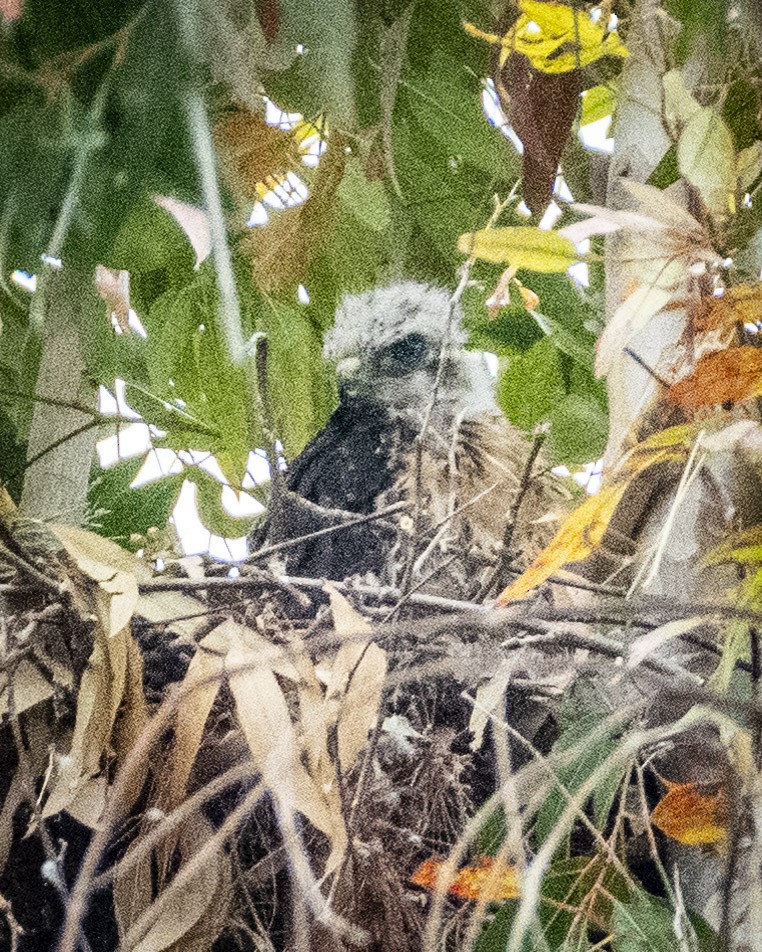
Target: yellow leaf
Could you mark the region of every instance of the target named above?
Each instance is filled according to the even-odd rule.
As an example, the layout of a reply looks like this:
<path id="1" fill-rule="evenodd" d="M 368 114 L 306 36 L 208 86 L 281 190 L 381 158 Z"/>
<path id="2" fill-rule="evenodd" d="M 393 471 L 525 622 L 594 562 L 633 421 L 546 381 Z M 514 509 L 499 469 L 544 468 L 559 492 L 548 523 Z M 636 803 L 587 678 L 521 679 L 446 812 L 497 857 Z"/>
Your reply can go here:
<path id="1" fill-rule="evenodd" d="M 506 264 L 542 273 L 562 273 L 582 258 L 573 243 L 556 232 L 525 226 L 508 227 L 488 229 L 461 235 L 457 245 L 459 251 L 493 263 Z"/>
<path id="2" fill-rule="evenodd" d="M 651 822 L 670 837 L 686 845 L 716 844 L 722 842 L 727 836 L 728 807 L 726 790 L 722 787 L 716 792 L 711 794 L 701 792 L 696 783 L 670 785 L 667 793 L 652 811 Z"/>
<path id="3" fill-rule="evenodd" d="M 589 14 L 562 3 L 541 2 L 541 0 L 520 0 L 519 6 L 522 14 L 510 30 L 501 38 L 482 31 L 470 24 L 464 24 L 466 30 L 473 36 L 501 46 L 500 68 L 513 52 L 525 55 L 536 70 L 544 73 L 559 74 L 583 67 L 605 56 L 628 56 L 628 51 L 615 31 L 607 31 L 605 23 L 594 22 Z"/>
<path id="4" fill-rule="evenodd" d="M 525 572 L 503 591 L 496 603 L 497 607 L 502 607 L 528 593 L 531 589 L 544 582 L 566 563 L 581 561 L 593 552 L 601 542 L 610 521 L 627 488 L 627 483 L 604 487 L 595 495 L 589 497 L 571 514 L 552 541 Z"/>
<path id="5" fill-rule="evenodd" d="M 698 427 L 685 425 L 669 428 L 635 446 L 622 460 L 610 478 L 597 494 L 589 497 L 567 518 L 556 535 L 525 572 L 503 591 L 496 602 L 496 607 L 502 607 L 524 596 L 535 587 L 541 584 L 566 564 L 583 560 L 599 546 L 613 515 L 635 476 L 657 463 L 687 458 L 690 446 L 698 431 Z"/>

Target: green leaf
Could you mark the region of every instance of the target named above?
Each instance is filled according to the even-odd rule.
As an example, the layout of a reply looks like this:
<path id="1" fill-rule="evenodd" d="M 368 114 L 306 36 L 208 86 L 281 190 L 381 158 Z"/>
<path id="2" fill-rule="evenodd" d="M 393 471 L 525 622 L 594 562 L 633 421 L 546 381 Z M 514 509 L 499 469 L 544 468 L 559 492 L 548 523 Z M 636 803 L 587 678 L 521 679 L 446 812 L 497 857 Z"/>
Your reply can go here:
<path id="1" fill-rule="evenodd" d="M 370 181 L 365 174 L 359 159 L 354 158 L 347 160 L 344 175 L 338 188 L 338 199 L 351 213 L 354 217 L 373 231 L 381 232 L 389 228 L 391 217 L 390 207 L 383 182 L 379 179 Z"/>
<path id="2" fill-rule="evenodd" d="M 580 125 L 584 126 L 597 121 L 613 114 L 616 104 L 616 98 L 611 87 L 604 85 L 596 85 L 582 93 L 582 101 Z"/>
<path id="3" fill-rule="evenodd" d="M 434 139 L 441 153 L 459 163 L 466 163 L 492 176 L 515 178 L 519 175 L 520 157 L 515 147 L 486 119 L 481 102 L 482 86 L 477 73 L 465 63 L 438 49 L 427 62 L 425 68 L 409 78 L 405 94 L 411 112 L 426 134 Z"/>
<path id="4" fill-rule="evenodd" d="M 663 190 L 678 181 L 680 177 L 680 171 L 678 166 L 677 153 L 677 147 L 674 143 L 667 150 L 647 180 L 648 184 Z"/>
<path id="5" fill-rule="evenodd" d="M 722 106 L 722 117 L 728 126 L 733 136 L 736 149 L 740 151 L 753 145 L 755 141 L 761 137 L 762 130 L 759 121 L 762 104 L 760 100 L 760 94 L 756 84 L 744 77 L 731 84 L 726 93 Z"/>
<path id="6" fill-rule="evenodd" d="M 527 351 L 510 359 L 509 366 L 501 376 L 498 387 L 498 402 L 510 421 L 523 429 L 528 430 L 547 418 L 554 407 L 566 394 L 563 372 L 557 349 L 547 336 L 536 343 Z"/>
<path id="7" fill-rule="evenodd" d="M 109 260 L 101 263 L 113 268 L 130 271 L 132 284 L 137 273 L 157 271 L 171 268 L 189 277 L 193 276 L 194 255 L 191 246 L 173 216 L 147 198 L 134 206 L 130 214 L 123 223 L 114 241 Z"/>
<path id="8" fill-rule="evenodd" d="M 684 128 L 677 145 L 677 158 L 681 173 L 700 193 L 709 210 L 718 215 L 727 215 L 730 210 L 730 202 L 736 187 L 735 151 L 731 132 L 719 114 L 713 108 L 703 107 L 694 113 Z"/>
<path id="9" fill-rule="evenodd" d="M 88 493 L 88 509 L 92 516 L 90 528 L 124 546 L 129 546 L 131 534 L 145 534 L 150 527 L 164 528 L 177 500 L 184 478 L 182 474 L 167 476 L 152 483 L 133 488 L 131 484 L 142 466 L 144 458 L 121 462 L 106 470 L 94 469 Z"/>
<path id="10" fill-rule="evenodd" d="M 462 235 L 458 242 L 458 250 L 464 254 L 473 254 L 477 257 L 493 263 L 504 264 L 537 272 L 552 273 L 563 273 L 573 264 L 580 260 L 581 256 L 572 242 L 555 232 L 527 226 L 517 226 L 488 229 Z"/>
<path id="11" fill-rule="evenodd" d="M 309 319 L 307 309 L 298 305 L 271 299 L 261 312 L 262 326 L 267 337 L 267 402 L 276 430 L 282 441 L 288 457 L 293 458 L 325 422 L 332 407 L 332 390 L 327 385 L 327 369 L 322 359 L 322 347 L 320 337 Z"/>
<path id="12" fill-rule="evenodd" d="M 639 891 L 626 902 L 615 900 L 613 910 L 611 931 L 613 935 L 612 944 L 612 952 L 643 952 L 647 949 L 651 952 L 674 952 L 678 942 L 675 932 L 675 910 L 663 899 L 650 895 L 644 891 Z M 699 941 L 699 948 L 708 951 L 715 948 L 716 937 L 699 916 L 691 916 L 691 923 L 694 927 Z M 682 922 L 683 929 L 690 924 Z"/>
<path id="13" fill-rule="evenodd" d="M 550 414 L 550 432 L 549 443 L 551 455 L 554 463 L 570 465 L 594 461 L 604 453 L 608 437 L 608 416 L 595 397 L 577 394 L 570 394 L 555 406 Z"/>
<path id="14" fill-rule="evenodd" d="M 588 744 L 573 763 L 564 765 L 557 770 L 557 778 L 566 788 L 568 792 L 573 794 L 606 760 L 617 747 L 616 739 L 609 735 L 598 738 L 593 745 Z M 536 831 L 538 842 L 543 843 L 568 806 L 568 798 L 556 787 L 550 794 L 538 814 L 536 822 Z M 565 730 L 554 746 L 554 751 L 560 753 L 582 743 L 592 730 L 600 724 L 601 717 L 599 712 L 592 712 L 582 716 Z M 612 787 L 617 787 L 625 769 L 619 766 L 613 768 L 605 783 L 599 788 L 599 792 L 605 792 L 603 803 L 608 804 Z M 605 820 L 605 816 L 600 816 L 605 808 L 599 805 L 598 822 Z"/>
<path id="15" fill-rule="evenodd" d="M 146 419 L 169 430 L 164 444 L 174 448 L 207 449 L 213 452 L 231 485 L 238 488 L 243 478 L 250 449 L 260 444 L 262 421 L 253 417 L 254 404 L 245 368 L 229 360 L 217 315 L 218 298 L 213 270 L 205 267 L 190 285 L 162 296 L 150 311 L 147 347 L 152 392 L 169 403 L 181 400 L 186 405 L 179 414 L 170 411 L 180 423 L 180 430 L 159 423 L 155 415 Z M 199 421 L 208 432 L 184 447 L 178 446 L 178 438 L 187 439 L 190 431 L 181 422 L 184 414 Z"/>
<path id="16" fill-rule="evenodd" d="M 511 288 L 512 305 L 501 309 L 494 318 L 490 316 L 486 306 L 484 292 L 478 287 L 466 288 L 462 302 L 464 310 L 464 324 L 469 336 L 467 346 L 474 349 L 490 351 L 502 356 L 508 356 L 527 350 L 545 336 L 545 330 L 541 329 L 534 317 L 528 312 L 519 294 Z M 489 287 L 498 280 L 490 276 Z"/>
<path id="17" fill-rule="evenodd" d="M 328 10 L 319 0 L 281 0 L 278 4 L 278 37 L 274 46 L 280 50 L 295 50 L 298 43 L 303 47 L 303 54 L 294 57 L 289 68 L 278 74 L 270 74 L 265 81 L 269 94 L 287 108 L 312 117 L 324 111 L 331 122 L 344 129 L 353 129 L 356 115 L 355 90 L 357 85 L 353 62 L 358 39 L 358 26 L 354 7 L 350 0 L 336 0 Z"/>
<path id="18" fill-rule="evenodd" d="M 196 504 L 199 516 L 205 527 L 211 532 L 224 538 L 239 538 L 246 535 L 256 518 L 251 516 L 236 517 L 229 514 L 222 503 L 222 484 L 207 472 L 199 467 L 187 467 L 182 475 L 196 485 Z"/>

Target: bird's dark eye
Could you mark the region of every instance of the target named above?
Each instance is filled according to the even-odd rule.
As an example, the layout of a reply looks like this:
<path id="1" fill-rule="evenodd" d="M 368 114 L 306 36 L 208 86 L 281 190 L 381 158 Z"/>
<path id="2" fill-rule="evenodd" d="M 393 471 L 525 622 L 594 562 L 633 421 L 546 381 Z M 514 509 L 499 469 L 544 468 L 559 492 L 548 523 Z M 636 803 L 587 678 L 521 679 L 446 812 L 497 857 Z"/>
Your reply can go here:
<path id="1" fill-rule="evenodd" d="M 390 345 L 382 350 L 378 356 L 379 370 L 386 375 L 401 376 L 407 373 L 425 366 L 429 358 L 429 347 L 424 335 L 413 333 Z"/>

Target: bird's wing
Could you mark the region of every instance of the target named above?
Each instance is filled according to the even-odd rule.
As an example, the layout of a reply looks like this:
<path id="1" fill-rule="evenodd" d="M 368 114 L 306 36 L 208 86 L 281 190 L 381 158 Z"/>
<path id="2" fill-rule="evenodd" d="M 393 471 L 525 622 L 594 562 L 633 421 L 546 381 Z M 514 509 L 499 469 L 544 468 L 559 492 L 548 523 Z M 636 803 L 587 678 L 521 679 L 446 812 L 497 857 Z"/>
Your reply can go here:
<path id="1" fill-rule="evenodd" d="M 386 492 L 393 486 L 395 475 L 396 424 L 377 407 L 357 400 L 342 402 L 323 429 L 290 465 L 284 481 L 285 490 L 274 494 L 267 523 L 257 542 L 270 544 L 296 539 L 325 528 L 338 526 L 352 516 L 373 513 Z M 350 575 L 372 573 L 383 577 L 394 535 L 387 525 L 374 522 L 347 528 L 342 528 L 284 551 L 284 556 L 289 573 L 313 577 L 340 580 Z"/>
<path id="2" fill-rule="evenodd" d="M 487 411 L 458 421 L 449 433 L 434 432 L 425 434 L 419 457 L 411 443 L 403 458 L 405 462 L 393 487 L 386 498 L 411 500 L 411 511 L 419 514 L 411 536 L 406 540 L 402 534 L 395 556 L 398 562 L 414 562 L 416 584 L 431 574 L 431 580 L 423 585 L 425 591 L 466 599 L 480 590 L 479 579 L 486 578 L 501 549 L 506 526 L 514 517 L 514 504 L 520 491 L 530 449 L 524 437 L 498 411 Z M 547 491 L 547 480 L 535 477 L 522 492 L 522 500 L 511 541 L 511 551 L 520 556 L 519 566 L 535 555 L 548 541 L 552 532 L 552 524 L 536 522 L 553 506 L 554 494 Z"/>

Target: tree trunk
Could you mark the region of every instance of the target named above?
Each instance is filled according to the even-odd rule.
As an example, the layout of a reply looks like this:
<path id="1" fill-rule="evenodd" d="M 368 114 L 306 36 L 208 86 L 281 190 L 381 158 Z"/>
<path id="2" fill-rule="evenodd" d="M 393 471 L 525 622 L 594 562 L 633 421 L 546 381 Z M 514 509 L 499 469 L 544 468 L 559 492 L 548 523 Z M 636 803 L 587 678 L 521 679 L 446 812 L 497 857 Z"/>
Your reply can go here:
<path id="1" fill-rule="evenodd" d="M 88 481 L 98 433 L 93 414 L 96 408 L 97 389 L 86 379 L 81 343 L 81 320 L 92 317 L 90 304 L 95 296 L 91 281 L 65 270 L 47 272 L 44 281 L 44 339 L 35 396 L 36 401 L 30 427 L 27 453 L 28 467 L 25 476 L 19 513 L 27 517 L 76 525 L 81 524 L 86 513 Z M 85 411 L 54 405 L 46 400 L 59 400 L 83 406 Z"/>

